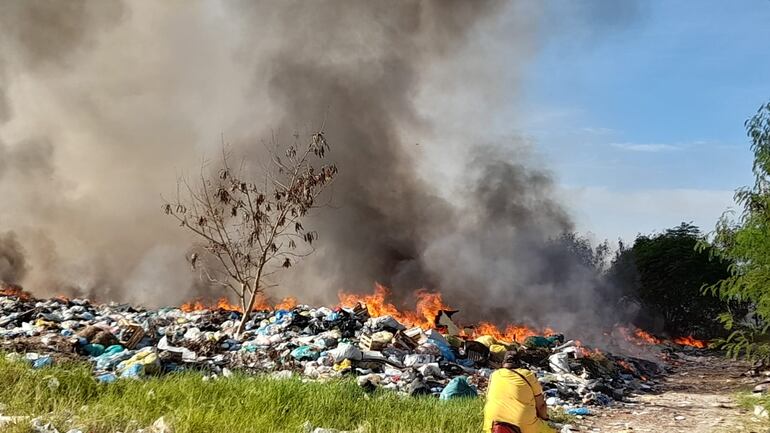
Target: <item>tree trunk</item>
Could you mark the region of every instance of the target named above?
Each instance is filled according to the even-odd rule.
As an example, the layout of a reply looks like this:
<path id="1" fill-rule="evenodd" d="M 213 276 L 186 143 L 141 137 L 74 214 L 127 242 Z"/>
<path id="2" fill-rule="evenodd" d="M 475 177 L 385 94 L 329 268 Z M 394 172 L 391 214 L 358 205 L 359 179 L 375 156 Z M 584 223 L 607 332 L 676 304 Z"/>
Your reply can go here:
<path id="1" fill-rule="evenodd" d="M 242 314 L 235 336 L 237 338 L 242 334 L 249 319 L 251 310 L 255 301 L 256 297 L 256 293 L 251 293 L 249 303 L 244 307 Z"/>
<path id="2" fill-rule="evenodd" d="M 259 276 L 255 278 L 254 282 L 250 291 L 250 295 L 248 305 L 244 308 L 240 322 L 236 332 L 236 337 L 240 337 L 240 336 L 245 329 L 246 324 L 248 321 L 253 308 L 257 297 L 259 293 Z M 244 290 L 244 296 L 248 292 Z M 261 274 L 261 270 L 259 273 Z M 243 305 L 243 299 L 242 302 Z"/>

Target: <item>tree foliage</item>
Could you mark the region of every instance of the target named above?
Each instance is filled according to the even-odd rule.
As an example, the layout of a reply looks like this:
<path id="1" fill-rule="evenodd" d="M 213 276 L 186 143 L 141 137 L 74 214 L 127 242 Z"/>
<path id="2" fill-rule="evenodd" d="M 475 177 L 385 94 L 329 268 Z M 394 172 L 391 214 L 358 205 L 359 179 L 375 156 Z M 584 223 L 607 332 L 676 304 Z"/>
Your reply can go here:
<path id="1" fill-rule="evenodd" d="M 753 310 L 749 320 L 741 320 L 729 311 L 723 317 L 723 322 L 732 333 L 727 339 L 721 342 L 731 355 L 770 361 L 770 339 L 767 334 L 770 323 L 770 102 L 759 108 L 756 114 L 745 122 L 747 134 L 751 141 L 751 149 L 754 155 L 753 168 L 754 184 L 737 190 L 734 198 L 742 209 L 737 221 L 732 218 L 734 214 L 725 213 L 717 223 L 713 244 L 719 247 L 718 256 L 731 261 L 730 274 L 719 282 L 708 287 L 707 291 L 726 299 L 750 304 Z"/>
<path id="2" fill-rule="evenodd" d="M 643 308 L 643 313 L 638 320 L 650 322 L 658 321 L 662 326 L 662 330 L 676 336 L 693 334 L 697 336 L 711 337 L 721 330 L 719 319 L 727 304 L 717 296 L 702 293 L 703 284 L 712 284 L 729 275 L 728 270 L 729 264 L 722 259 L 712 259 L 708 250 L 695 248 L 704 237 L 695 225 L 684 223 L 655 235 L 639 235 L 631 248 L 620 248 L 608 275 L 612 282 L 631 289 L 630 293 L 635 293 Z M 652 327 L 652 323 L 639 323 L 646 328 Z"/>
<path id="3" fill-rule="evenodd" d="M 598 273 L 602 272 L 606 267 L 610 250 L 609 242 L 605 240 L 594 247 L 588 237 L 572 232 L 562 234 L 554 243 L 576 259 L 579 264 Z"/>
<path id="4" fill-rule="evenodd" d="M 198 181 L 192 184 L 186 179 L 180 179 L 177 200 L 163 204 L 163 211 L 179 221 L 180 225 L 197 236 L 200 248 L 208 257 L 205 261 L 195 253 L 189 258 L 194 268 L 199 269 L 212 285 L 220 287 L 236 296 L 244 313 L 238 331 L 242 332 L 257 298 L 266 288 L 265 278 L 281 269 L 291 267 L 295 260 L 313 252 L 312 244 L 318 237 L 316 232 L 306 230 L 302 222 L 310 211 L 317 206 L 318 197 L 337 175 L 335 164 L 320 164 L 330 148 L 322 131 L 312 135 L 306 144 L 295 143 L 286 147 L 281 154 L 277 151 L 270 152 L 270 161 L 263 165 L 262 177 L 251 176 L 242 163 L 236 168 L 232 167 L 228 153 L 223 149 L 221 167 L 216 175 L 208 175 L 204 164 Z"/>

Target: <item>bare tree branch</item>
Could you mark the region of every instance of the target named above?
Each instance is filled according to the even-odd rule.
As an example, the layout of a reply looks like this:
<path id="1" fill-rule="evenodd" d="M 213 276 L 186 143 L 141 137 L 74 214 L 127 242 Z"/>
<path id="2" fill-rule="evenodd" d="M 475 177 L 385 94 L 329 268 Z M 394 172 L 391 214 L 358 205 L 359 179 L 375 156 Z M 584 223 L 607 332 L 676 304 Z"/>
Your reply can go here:
<path id="1" fill-rule="evenodd" d="M 176 201 L 164 200 L 163 211 L 174 218 L 198 239 L 200 249 L 215 260 L 206 260 L 200 271 L 212 286 L 219 287 L 235 295 L 244 311 L 238 331 L 242 332 L 257 298 L 266 290 L 276 286 L 265 280 L 314 252 L 313 242 L 318 238 L 316 232 L 305 230 L 303 219 L 311 210 L 319 207 L 318 199 L 326 188 L 331 185 L 337 173 L 336 165 L 321 163 L 330 148 L 322 131 L 312 134 L 308 143 L 301 144 L 297 135 L 293 144 L 284 147 L 278 146 L 274 136 L 275 149 L 269 149 L 270 158 L 267 166 L 260 161 L 261 181 L 247 179 L 246 161 L 242 159 L 234 171 L 229 162 L 231 157 L 223 137 L 220 167 L 216 176 L 208 168 L 208 161 L 202 160 L 198 182 L 192 186 L 185 176 L 178 179 Z"/>

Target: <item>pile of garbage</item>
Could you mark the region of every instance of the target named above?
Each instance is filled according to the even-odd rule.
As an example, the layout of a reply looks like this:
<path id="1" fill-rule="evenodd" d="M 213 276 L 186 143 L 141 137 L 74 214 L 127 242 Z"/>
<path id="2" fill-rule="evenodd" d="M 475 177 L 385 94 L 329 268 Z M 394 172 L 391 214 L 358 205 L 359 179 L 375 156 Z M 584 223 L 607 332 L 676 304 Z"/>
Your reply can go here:
<path id="1" fill-rule="evenodd" d="M 499 341 L 488 335 L 472 339 L 436 329 L 408 328 L 390 316 L 371 317 L 364 304 L 351 308 L 313 308 L 301 305 L 289 310 L 253 312 L 244 332 L 236 337 L 241 312 L 218 309 L 185 312 L 177 308 L 146 309 L 120 304 L 95 304 L 83 299 L 59 299 L 39 300 L 26 296 L 0 296 L 0 350 L 39 369 L 66 360 L 87 360 L 92 364 L 95 379 L 106 384 L 123 379 L 136 379 L 190 369 L 203 371 L 205 380 L 230 376 L 233 372 L 269 374 L 281 378 L 297 375 L 318 380 L 354 376 L 360 386 L 368 390 L 383 388 L 411 395 L 434 395 L 444 399 L 477 395 L 485 391 L 490 373 L 499 366 L 506 351 L 515 351 L 523 367 L 531 369 L 542 383 L 549 404 L 566 406 L 605 405 L 638 392 L 654 391 L 657 386 L 655 378 L 663 373 L 662 366 L 646 360 L 592 351 L 560 335 L 532 336 L 519 343 Z"/>

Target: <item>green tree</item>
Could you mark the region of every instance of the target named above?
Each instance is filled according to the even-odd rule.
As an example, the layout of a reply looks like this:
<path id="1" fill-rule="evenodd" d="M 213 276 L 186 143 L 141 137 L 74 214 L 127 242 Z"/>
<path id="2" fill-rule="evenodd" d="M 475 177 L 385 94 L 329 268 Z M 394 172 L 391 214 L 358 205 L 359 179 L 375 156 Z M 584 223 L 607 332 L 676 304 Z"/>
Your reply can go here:
<path id="1" fill-rule="evenodd" d="M 620 248 L 607 275 L 610 282 L 625 289 L 631 296 L 635 295 L 643 308 L 637 324 L 647 328 L 654 327 L 653 323 L 657 323 L 660 330 L 676 336 L 693 334 L 702 338 L 711 337 L 723 330 L 718 318 L 726 307 L 725 302 L 715 295 L 700 291 L 705 284 L 712 284 L 728 276 L 728 263 L 721 259 L 714 259 L 708 250 L 695 248 L 704 237 L 698 228 L 691 224 L 684 223 L 655 235 L 639 235 L 631 248 Z"/>
<path id="2" fill-rule="evenodd" d="M 615 293 L 618 293 L 618 298 L 638 299 L 639 277 L 634 258 L 632 247 L 630 247 L 619 238 L 618 246 L 610 265 L 605 274 L 605 280 Z"/>
<path id="3" fill-rule="evenodd" d="M 589 269 L 594 269 L 597 273 L 604 270 L 607 264 L 607 258 L 610 251 L 609 241 L 605 240 L 594 247 L 588 237 L 575 233 L 566 233 L 556 242 L 563 247 L 565 251 L 575 258 L 577 262 Z"/>
<path id="4" fill-rule="evenodd" d="M 721 343 L 731 356 L 742 356 L 749 359 L 766 361 L 770 360 L 770 337 L 767 332 L 770 325 L 770 102 L 759 108 L 756 114 L 744 123 L 750 140 L 754 159 L 752 170 L 755 180 L 754 185 L 737 189 L 735 199 L 742 209 L 737 220 L 732 219 L 733 213 L 725 213 L 717 223 L 713 244 L 718 247 L 719 256 L 732 262 L 729 276 L 708 287 L 707 291 L 728 300 L 747 303 L 752 307 L 748 321 L 729 311 L 721 317 L 731 335 Z"/>

